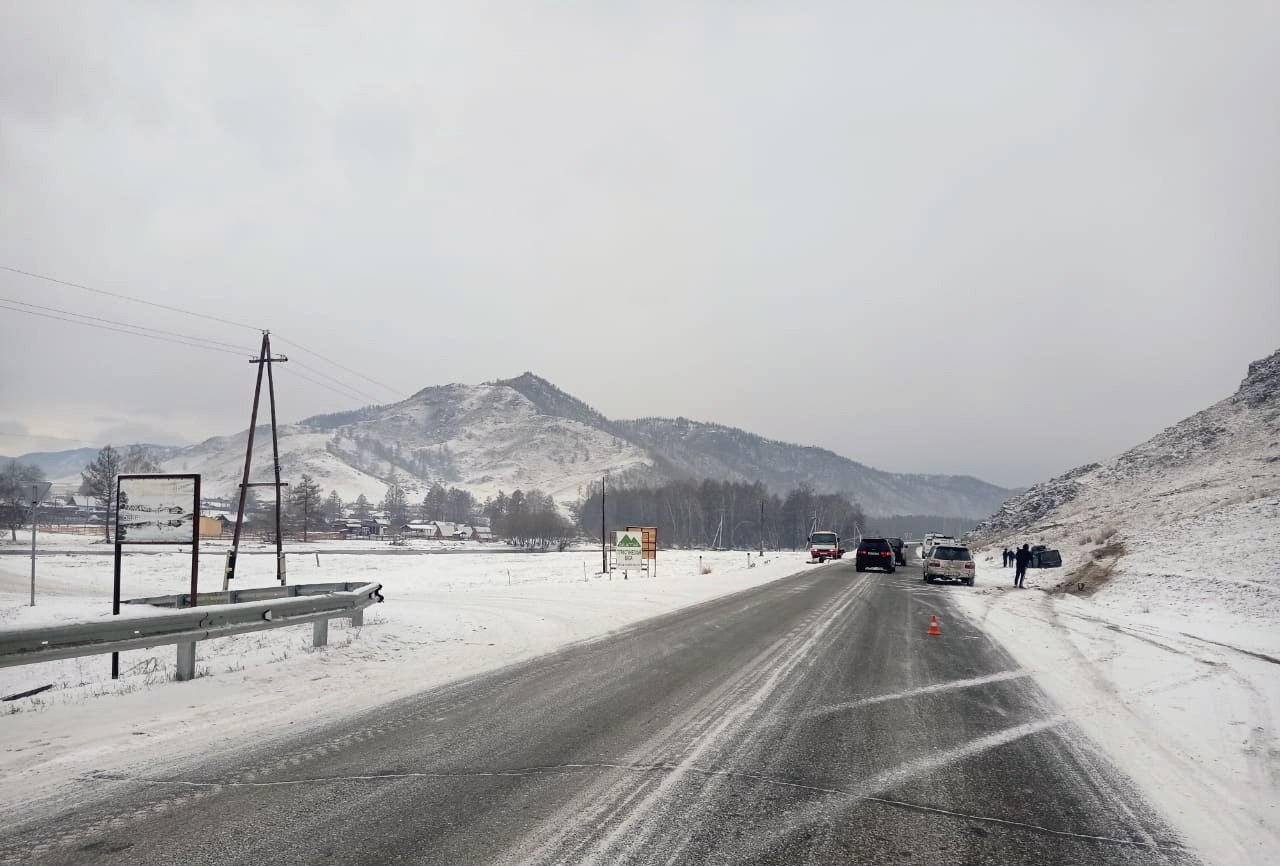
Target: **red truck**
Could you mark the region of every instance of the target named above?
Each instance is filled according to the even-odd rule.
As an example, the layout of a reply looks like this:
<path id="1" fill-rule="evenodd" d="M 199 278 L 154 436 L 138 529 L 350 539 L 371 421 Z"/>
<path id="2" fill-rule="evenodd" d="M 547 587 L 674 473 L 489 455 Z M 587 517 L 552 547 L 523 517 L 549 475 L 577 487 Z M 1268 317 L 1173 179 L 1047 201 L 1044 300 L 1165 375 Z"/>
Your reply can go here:
<path id="1" fill-rule="evenodd" d="M 841 546 L 839 535 L 833 531 L 816 531 L 809 535 L 809 543 L 811 558 L 819 563 L 824 562 L 828 559 L 841 559 L 845 551 Z"/>

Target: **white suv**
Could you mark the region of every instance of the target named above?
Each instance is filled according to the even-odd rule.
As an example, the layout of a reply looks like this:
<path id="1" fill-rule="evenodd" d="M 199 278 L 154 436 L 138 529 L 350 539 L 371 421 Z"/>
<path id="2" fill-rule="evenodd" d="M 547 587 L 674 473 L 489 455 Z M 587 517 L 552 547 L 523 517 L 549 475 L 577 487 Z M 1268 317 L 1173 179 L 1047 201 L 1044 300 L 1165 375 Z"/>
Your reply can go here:
<path id="1" fill-rule="evenodd" d="M 940 539 L 935 542 L 933 549 L 925 558 L 923 569 L 923 581 L 932 583 L 936 580 L 958 581 L 970 586 L 974 584 L 976 573 L 976 566 L 968 547 Z"/>

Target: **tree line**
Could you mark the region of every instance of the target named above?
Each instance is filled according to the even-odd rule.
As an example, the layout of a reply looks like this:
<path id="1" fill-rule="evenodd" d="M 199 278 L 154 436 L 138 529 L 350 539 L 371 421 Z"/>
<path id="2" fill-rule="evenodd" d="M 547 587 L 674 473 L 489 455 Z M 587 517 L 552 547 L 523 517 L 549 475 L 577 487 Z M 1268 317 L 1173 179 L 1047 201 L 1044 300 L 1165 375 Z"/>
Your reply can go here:
<path id="1" fill-rule="evenodd" d="M 657 526 L 660 545 L 675 547 L 712 547 L 751 549 L 763 545 L 770 549 L 800 549 L 807 545 L 808 534 L 816 518 L 818 528 L 838 531 L 842 537 L 854 537 L 866 527 L 866 518 L 860 506 L 845 494 L 820 494 L 804 484 L 782 496 L 769 492 L 762 483 L 704 480 L 680 480 L 656 486 L 605 488 L 604 520 L 609 532 L 629 526 Z M 599 539 L 601 527 L 601 484 L 594 484 L 576 507 L 576 522 L 581 533 Z"/>
<path id="2" fill-rule="evenodd" d="M 497 537 L 524 546 L 550 547 L 554 545 L 563 549 L 576 532 L 574 524 L 562 515 L 552 496 L 536 489 L 527 492 L 517 489 L 509 496 L 500 490 L 496 497 L 487 499 L 481 507 L 482 513 L 489 517 L 491 528 Z"/>
<path id="3" fill-rule="evenodd" d="M 575 533 L 573 524 L 562 516 L 552 497 L 535 489 L 527 493 L 518 489 L 509 495 L 502 491 L 480 504 L 469 491 L 436 483 L 429 488 L 420 503 L 413 503 L 397 477 L 393 476 L 387 491 L 379 505 L 394 530 L 413 520 L 450 522 L 463 525 L 474 523 L 479 516 L 487 517 L 495 537 L 523 545 L 549 546 L 560 545 Z M 368 520 L 375 508 L 362 493 L 349 506 L 334 489 L 326 498 L 311 475 L 304 473 L 288 495 L 282 523 L 289 530 L 302 533 L 304 541 L 310 532 L 332 524 L 344 518 L 349 513 L 355 520 Z M 252 519 L 255 526 L 262 523 L 264 516 L 259 512 Z M 247 509 L 247 514 L 254 515 L 256 509 Z"/>

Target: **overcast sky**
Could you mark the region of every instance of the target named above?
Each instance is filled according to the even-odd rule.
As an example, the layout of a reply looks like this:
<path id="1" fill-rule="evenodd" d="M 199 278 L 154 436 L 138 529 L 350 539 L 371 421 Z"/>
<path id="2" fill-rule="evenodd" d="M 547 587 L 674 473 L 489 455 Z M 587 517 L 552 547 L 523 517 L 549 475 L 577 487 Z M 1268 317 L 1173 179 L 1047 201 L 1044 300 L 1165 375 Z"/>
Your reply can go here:
<path id="1" fill-rule="evenodd" d="M 278 391 L 287 421 L 452 381 L 478 382 L 533 370 L 611 416 L 684 415 L 830 449 L 886 470 L 970 473 L 1001 484 L 1025 484 L 1124 449 L 1233 391 L 1250 361 L 1280 346 L 1280 3 L 1260 2 L 757 3 L 219 4 L 34 3 L 0 1 L 0 264 L 268 328 L 395 389 L 356 379 L 362 397 L 341 396 L 295 375 L 353 377 L 290 345 Z M 246 427 L 254 372 L 242 358 L 1 310 L 0 453 L 128 441 L 194 441 Z M 0 297 L 256 348 L 255 333 L 0 271 Z"/>

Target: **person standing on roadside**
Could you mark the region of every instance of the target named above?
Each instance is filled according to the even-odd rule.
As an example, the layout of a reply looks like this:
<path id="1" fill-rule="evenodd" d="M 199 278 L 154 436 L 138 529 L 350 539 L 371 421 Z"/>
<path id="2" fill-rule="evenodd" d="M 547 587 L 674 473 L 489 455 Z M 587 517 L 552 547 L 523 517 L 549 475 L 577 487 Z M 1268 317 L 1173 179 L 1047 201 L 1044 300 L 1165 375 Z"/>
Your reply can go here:
<path id="1" fill-rule="evenodd" d="M 1015 562 L 1015 577 L 1014 584 L 1016 588 L 1024 588 L 1024 582 L 1028 565 L 1031 559 L 1031 554 L 1029 548 L 1029 544 L 1025 544 L 1016 551 L 1014 558 Z"/>
<path id="2" fill-rule="evenodd" d="M 1010 552 L 1007 546 L 1002 552 L 1002 567 L 1007 568 L 1009 564 Z"/>

